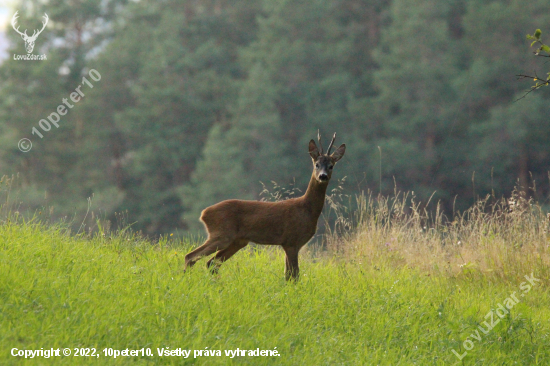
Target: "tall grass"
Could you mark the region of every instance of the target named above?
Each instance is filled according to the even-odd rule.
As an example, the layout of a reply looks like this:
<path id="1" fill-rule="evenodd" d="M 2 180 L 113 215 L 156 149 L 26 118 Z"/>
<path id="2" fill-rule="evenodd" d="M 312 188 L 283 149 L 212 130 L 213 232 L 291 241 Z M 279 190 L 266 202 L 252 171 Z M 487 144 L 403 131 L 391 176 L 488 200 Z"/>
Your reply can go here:
<path id="1" fill-rule="evenodd" d="M 382 262 L 395 266 L 415 268 L 423 272 L 438 275 L 455 276 L 482 273 L 487 276 L 511 280 L 529 271 L 536 271 L 548 277 L 550 265 L 550 219 L 540 205 L 525 196 L 523 191 L 515 190 L 510 198 L 497 200 L 490 196 L 478 202 L 466 211 L 447 218 L 437 204 L 434 210 L 430 210 L 415 199 L 414 195 L 397 193 L 391 197 L 365 195 L 356 195 L 354 204 L 343 204 L 340 192 L 335 192 L 327 198 L 330 207 L 336 214 L 337 218 L 332 225 L 328 221 L 325 225 L 328 229 L 324 238 L 330 256 L 336 255 L 346 260 L 367 262 L 373 265 Z"/>
<path id="2" fill-rule="evenodd" d="M 511 200 L 494 202 L 483 201 L 451 220 L 423 208 L 412 195 L 397 194 L 390 198 L 361 195 L 353 203 L 337 189 L 328 197 L 327 229 L 321 238 L 326 251 L 305 251 L 301 258 L 301 278 L 296 284 L 284 281 L 284 256 L 281 250 L 256 245 L 241 251 L 221 267 L 219 275 L 210 274 L 203 261 L 184 274 L 184 255 L 200 242 L 187 238 L 162 237 L 154 242 L 128 229 L 113 231 L 98 218 L 92 230 L 71 230 L 68 223 L 51 223 L 39 213 L 24 215 L 11 207 L 0 220 L 0 365 L 142 364 L 359 365 L 509 365 L 548 365 L 550 361 L 550 324 L 547 219 L 540 206 L 515 192 Z M 489 332 L 477 340 L 471 337 L 486 320 L 485 316 L 516 291 L 531 273 L 540 280 Z M 11 349 L 71 348 L 73 356 L 27 359 L 11 356 Z M 223 356 L 159 356 L 156 349 L 220 350 Z M 106 357 L 102 350 L 108 347 L 118 350 L 150 348 L 155 356 Z M 280 356 L 225 356 L 224 350 L 274 350 L 276 346 Z M 100 357 L 74 357 L 74 348 L 95 348 Z M 474 344 L 461 361 L 452 351 L 463 354 L 466 339 Z"/>

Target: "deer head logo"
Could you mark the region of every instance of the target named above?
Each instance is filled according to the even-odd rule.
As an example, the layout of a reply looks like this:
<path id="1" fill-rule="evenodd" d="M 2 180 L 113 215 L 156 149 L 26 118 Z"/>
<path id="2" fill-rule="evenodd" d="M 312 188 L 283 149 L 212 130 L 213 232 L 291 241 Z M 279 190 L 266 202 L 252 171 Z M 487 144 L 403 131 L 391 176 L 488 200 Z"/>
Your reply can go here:
<path id="1" fill-rule="evenodd" d="M 13 28 L 17 33 L 21 35 L 25 43 L 25 47 L 28 54 L 32 53 L 35 43 L 36 39 L 40 33 L 44 30 L 47 24 L 49 19 L 46 13 L 43 17 L 44 18 L 43 25 L 42 29 L 38 31 L 39 30 L 34 30 L 33 35 L 29 36 L 26 34 L 27 30 L 26 28 L 24 32 L 19 31 L 19 27 L 16 28 L 16 25 L 18 16 L 18 12 L 16 11 L 12 18 L 12 22 L 11 23 Z"/>

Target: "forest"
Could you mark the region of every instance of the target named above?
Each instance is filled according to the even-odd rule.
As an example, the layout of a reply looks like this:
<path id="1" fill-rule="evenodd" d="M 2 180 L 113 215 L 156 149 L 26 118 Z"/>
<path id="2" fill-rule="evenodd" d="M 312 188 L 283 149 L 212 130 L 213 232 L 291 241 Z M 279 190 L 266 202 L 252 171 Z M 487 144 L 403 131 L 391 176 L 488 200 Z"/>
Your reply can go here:
<path id="1" fill-rule="evenodd" d="M 53 218 L 83 218 L 90 209 L 113 223 L 122 212 L 135 229 L 152 236 L 200 231 L 199 215 L 203 208 L 227 198 L 260 199 L 274 186 L 304 191 L 312 171 L 307 142 L 320 132 L 325 142 L 336 132 L 336 145 L 347 143 L 346 157 L 336 167 L 333 185 L 349 196 L 366 192 L 385 195 L 412 191 L 417 200 L 438 202 L 446 214 L 465 210 L 480 198 L 509 196 L 516 188 L 546 206 L 550 192 L 550 123 L 550 93 L 544 87 L 526 95 L 535 82 L 515 75 L 547 75 L 545 60 L 535 56 L 526 35 L 550 22 L 550 1 L 406 0 L 263 1 L 259 0 L 131 1 L 119 0 L 67 2 L 58 0 L 46 2 L 20 0 L 15 6 L 22 28 L 39 29 L 45 12 L 50 21 L 36 41 L 34 53 L 47 55 L 47 60 L 24 61 L 13 57 L 26 51 L 20 36 L 10 28 L 6 31 L 11 41 L 10 58 L 0 63 L 0 176 L 15 181 L 12 194 L 20 210 L 49 211 Z M 42 126 L 74 92 L 81 98 L 46 130 Z M 32 150 L 22 153 L 17 144 L 23 137 L 32 141 Z"/>

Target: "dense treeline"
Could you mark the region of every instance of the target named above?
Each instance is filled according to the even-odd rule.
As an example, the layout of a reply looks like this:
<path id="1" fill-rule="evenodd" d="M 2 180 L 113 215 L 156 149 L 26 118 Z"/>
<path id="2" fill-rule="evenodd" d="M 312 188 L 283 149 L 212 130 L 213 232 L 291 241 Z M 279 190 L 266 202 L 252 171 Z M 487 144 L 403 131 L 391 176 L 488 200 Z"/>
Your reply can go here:
<path id="1" fill-rule="evenodd" d="M 347 143 L 346 157 L 338 166 L 338 177 L 346 177 L 346 193 L 369 189 L 386 193 L 411 190 L 422 199 L 440 200 L 447 210 L 464 209 L 478 196 L 508 194 L 515 185 L 538 188 L 529 193 L 544 201 L 549 193 L 550 148 L 549 95 L 545 88 L 515 102 L 532 85 L 515 79 L 516 74 L 537 69 L 542 61 L 532 56 L 525 35 L 550 21 L 549 1 L 413 0 L 265 1 L 242 0 L 140 1 L 109 0 L 68 3 L 60 1 L 19 3 L 20 23 L 35 24 L 46 11 L 51 22 L 37 41 L 37 53 L 47 53 L 48 61 L 4 61 L 0 68 L 0 175 L 20 174 L 19 198 L 27 209 L 54 206 L 54 216 L 84 215 L 91 195 L 94 207 L 113 219 L 115 212 L 128 211 L 128 219 L 149 235 L 196 228 L 201 209 L 224 198 L 258 199 L 264 181 L 304 188 L 311 173 L 306 143 L 321 129 L 326 139 L 336 130 L 338 143 Z M 92 68 L 102 75 L 92 88 L 83 86 L 86 95 L 42 139 L 30 133 L 40 119 L 47 118 L 82 82 Z M 8 32 L 14 43 L 10 53 L 24 54 L 23 42 L 15 32 Z M 33 141 L 32 151 L 20 153 L 16 143 L 25 136 Z"/>

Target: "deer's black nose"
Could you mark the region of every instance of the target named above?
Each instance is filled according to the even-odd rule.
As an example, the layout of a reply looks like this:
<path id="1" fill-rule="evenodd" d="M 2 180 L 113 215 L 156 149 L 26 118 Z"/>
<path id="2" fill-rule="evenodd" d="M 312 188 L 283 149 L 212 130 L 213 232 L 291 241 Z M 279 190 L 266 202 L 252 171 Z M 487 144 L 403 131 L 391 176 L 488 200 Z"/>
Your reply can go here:
<path id="1" fill-rule="evenodd" d="M 324 173 L 323 173 L 319 175 L 319 180 L 322 181 L 327 181 L 328 179 L 328 175 Z"/>

